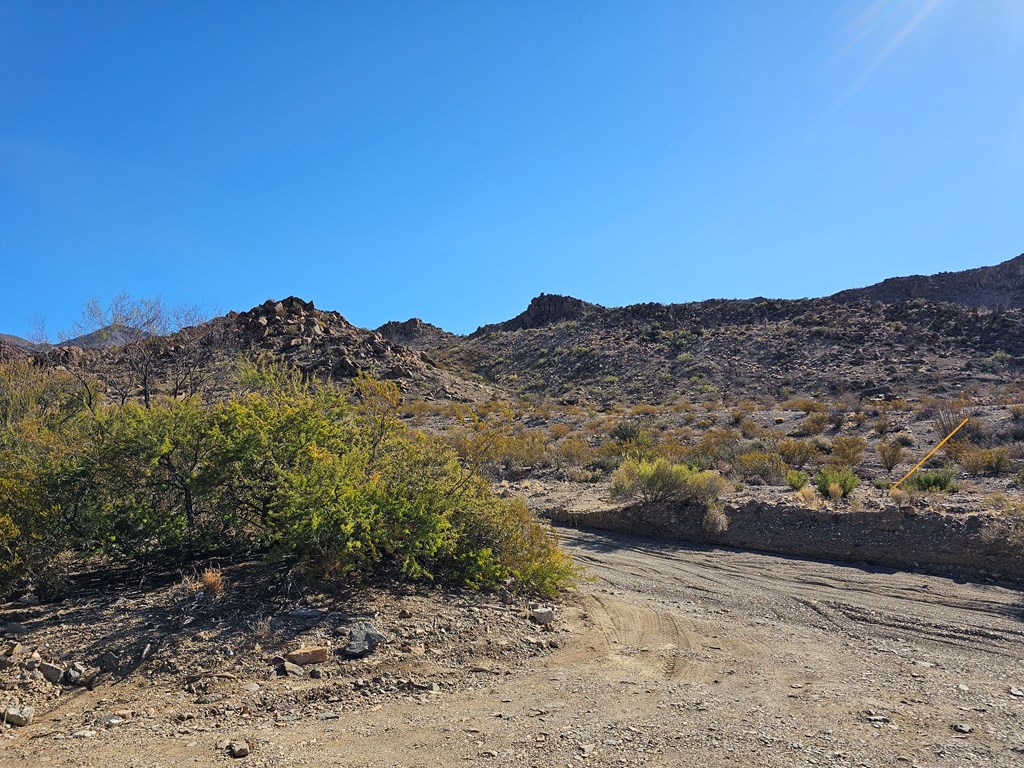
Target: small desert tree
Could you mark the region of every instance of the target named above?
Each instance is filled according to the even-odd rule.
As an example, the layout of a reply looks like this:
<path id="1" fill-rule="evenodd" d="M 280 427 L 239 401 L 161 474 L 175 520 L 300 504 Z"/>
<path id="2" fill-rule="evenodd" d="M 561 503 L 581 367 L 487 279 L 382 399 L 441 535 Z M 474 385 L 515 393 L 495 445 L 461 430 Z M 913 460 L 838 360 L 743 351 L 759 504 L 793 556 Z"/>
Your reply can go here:
<path id="1" fill-rule="evenodd" d="M 203 382 L 203 367 L 209 324 L 200 326 L 206 316 L 198 307 L 187 305 L 168 305 L 161 297 L 137 299 L 122 291 L 105 304 L 95 298 L 87 302 L 71 333 L 62 334 L 64 346 L 74 341 L 79 346 L 117 350 L 116 363 L 103 377 L 113 398 L 123 404 L 133 397 L 141 396 L 145 408 L 151 407 L 158 383 L 161 359 L 161 338 L 188 328 L 193 332 L 182 334 L 170 359 L 173 396 L 195 394 Z"/>

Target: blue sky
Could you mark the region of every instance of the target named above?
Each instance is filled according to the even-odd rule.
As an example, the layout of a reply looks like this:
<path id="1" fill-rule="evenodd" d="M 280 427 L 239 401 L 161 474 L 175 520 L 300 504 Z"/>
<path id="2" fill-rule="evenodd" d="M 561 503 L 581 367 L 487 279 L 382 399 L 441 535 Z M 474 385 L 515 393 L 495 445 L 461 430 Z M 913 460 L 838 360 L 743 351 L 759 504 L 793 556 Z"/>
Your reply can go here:
<path id="1" fill-rule="evenodd" d="M 127 292 L 227 311 L 296 293 L 365 327 L 415 315 L 459 333 L 516 315 L 539 292 L 564 293 L 607 305 L 726 297 L 823 295 L 897 275 L 962 269 L 1001 262 L 1024 250 L 1024 3 L 1014 0 L 809 0 L 457 2 L 9 2 L 0 0 L 0 329 L 23 335 L 36 315 L 54 332 L 71 324 L 86 299 Z"/>

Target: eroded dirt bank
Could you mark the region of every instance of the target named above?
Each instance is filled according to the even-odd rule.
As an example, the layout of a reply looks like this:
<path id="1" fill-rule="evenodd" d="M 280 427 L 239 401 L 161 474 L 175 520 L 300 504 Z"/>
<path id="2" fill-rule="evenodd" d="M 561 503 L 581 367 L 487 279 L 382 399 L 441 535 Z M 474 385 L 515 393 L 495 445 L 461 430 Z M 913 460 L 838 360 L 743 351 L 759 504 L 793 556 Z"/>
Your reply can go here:
<path id="1" fill-rule="evenodd" d="M 762 497 L 727 500 L 725 507 L 729 527 L 721 533 L 710 533 L 702 528 L 703 509 L 671 505 L 625 506 L 608 501 L 604 487 L 583 488 L 560 483 L 534 484 L 526 483 L 517 488 L 536 512 L 565 525 L 655 536 L 670 539 L 821 559 L 871 563 L 913 569 L 923 567 L 955 567 L 1012 577 L 1024 577 L 1024 535 L 1009 517 L 989 512 L 948 509 L 923 510 L 882 503 L 856 510 L 842 503 L 835 509 L 810 509 L 792 504 L 791 494 L 772 489 L 761 489 Z"/>
<path id="2" fill-rule="evenodd" d="M 648 538 L 562 529 L 563 541 L 592 576 L 577 599 L 561 608 L 545 652 L 504 662 L 479 664 L 470 657 L 453 666 L 430 654 L 405 659 L 402 674 L 409 678 L 438 680 L 439 686 L 406 696 L 369 697 L 349 692 L 344 668 L 326 680 L 234 679 L 220 684 L 224 699 L 204 707 L 175 680 L 135 678 L 71 696 L 2 743 L 1 764 L 35 766 L 168 766 L 191 765 L 310 766 L 562 765 L 631 766 L 1016 766 L 1024 756 L 1024 698 L 1015 694 L 1024 689 L 1022 593 L 1008 584 L 960 583 L 946 578 L 683 545 Z M 256 681 L 269 702 L 291 690 L 309 704 L 281 711 L 251 706 L 248 716 L 225 716 L 227 704 L 261 700 L 245 692 Z M 248 757 L 233 761 L 220 745 L 227 739 L 244 739 L 253 749 Z M 108 729 L 95 723 L 113 710 L 128 713 L 124 723 Z M 334 699 L 313 695 L 323 686 L 334 686 Z M 83 727 L 96 732 L 92 737 L 72 738 Z M 487 607 L 478 633 L 484 639 Z"/>

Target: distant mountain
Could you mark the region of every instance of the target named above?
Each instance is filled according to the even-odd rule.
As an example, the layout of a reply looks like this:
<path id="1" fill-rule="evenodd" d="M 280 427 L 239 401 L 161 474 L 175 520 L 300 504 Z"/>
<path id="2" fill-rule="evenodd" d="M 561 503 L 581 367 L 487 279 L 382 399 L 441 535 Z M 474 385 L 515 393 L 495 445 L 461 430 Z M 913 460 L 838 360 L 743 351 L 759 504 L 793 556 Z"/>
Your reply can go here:
<path id="1" fill-rule="evenodd" d="M 1024 253 L 999 265 L 954 272 L 943 272 L 928 276 L 895 277 L 867 287 L 842 291 L 829 297 L 836 301 L 845 303 L 859 301 L 890 303 L 914 299 L 923 299 L 975 307 L 994 307 L 1019 308 L 1024 307 Z"/>
<path id="2" fill-rule="evenodd" d="M 924 277 L 896 278 L 826 298 L 795 300 L 712 300 L 682 304 L 645 303 L 611 309 L 570 296 L 540 294 L 520 314 L 504 322 L 483 326 L 468 335 L 456 335 L 418 319 L 386 323 L 375 331 L 357 328 L 339 314 L 294 297 L 227 314 L 170 336 L 147 338 L 157 390 L 179 395 L 183 375 L 228 384 L 233 360 L 255 354 L 286 359 L 308 374 L 345 380 L 362 371 L 395 381 L 409 397 L 479 401 L 497 397 L 552 397 L 568 403 L 665 403 L 731 397 L 892 393 L 899 396 L 952 395 L 971 389 L 1004 387 L 1024 372 L 1024 255 L 996 266 Z M 125 329 L 109 328 L 52 346 L 33 347 L 17 337 L 0 337 L 0 357 L 36 355 L 38 359 L 85 368 L 116 388 L 129 361 L 121 348 Z"/>
<path id="3" fill-rule="evenodd" d="M 8 345 L 26 350 L 32 350 L 36 348 L 36 344 L 20 337 L 13 335 L 0 333 L 0 340 Z"/>

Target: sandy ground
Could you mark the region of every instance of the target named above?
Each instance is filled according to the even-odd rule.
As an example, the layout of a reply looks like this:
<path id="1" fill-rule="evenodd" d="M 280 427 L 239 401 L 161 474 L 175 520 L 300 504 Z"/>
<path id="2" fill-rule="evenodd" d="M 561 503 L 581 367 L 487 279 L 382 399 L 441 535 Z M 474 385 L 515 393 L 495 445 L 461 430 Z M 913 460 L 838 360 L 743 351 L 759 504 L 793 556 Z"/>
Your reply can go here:
<path id="1" fill-rule="evenodd" d="M 548 650 L 515 663 L 465 664 L 452 683 L 400 697 L 321 697 L 292 717 L 274 711 L 197 709 L 182 688 L 133 679 L 65 696 L 30 727 L 8 730 L 0 741 L 0 765 L 65 766 L 434 766 L 440 765 L 551 766 L 1016 766 L 1024 764 L 1024 695 L 1024 595 L 1018 588 L 992 583 L 958 583 L 946 578 L 724 550 L 713 550 L 627 536 L 561 529 L 562 540 L 591 576 L 577 597 L 560 606 Z M 256 683 L 298 695 L 338 681 L 280 678 Z M 226 701 L 242 700 L 250 680 L 235 679 L 224 686 Z M 252 751 L 246 758 L 231 759 L 224 746 L 228 740 L 244 741 Z M 411 679 L 437 663 L 428 656 L 406 662 Z M 110 728 L 97 721 L 110 712 L 122 712 L 124 722 Z"/>

